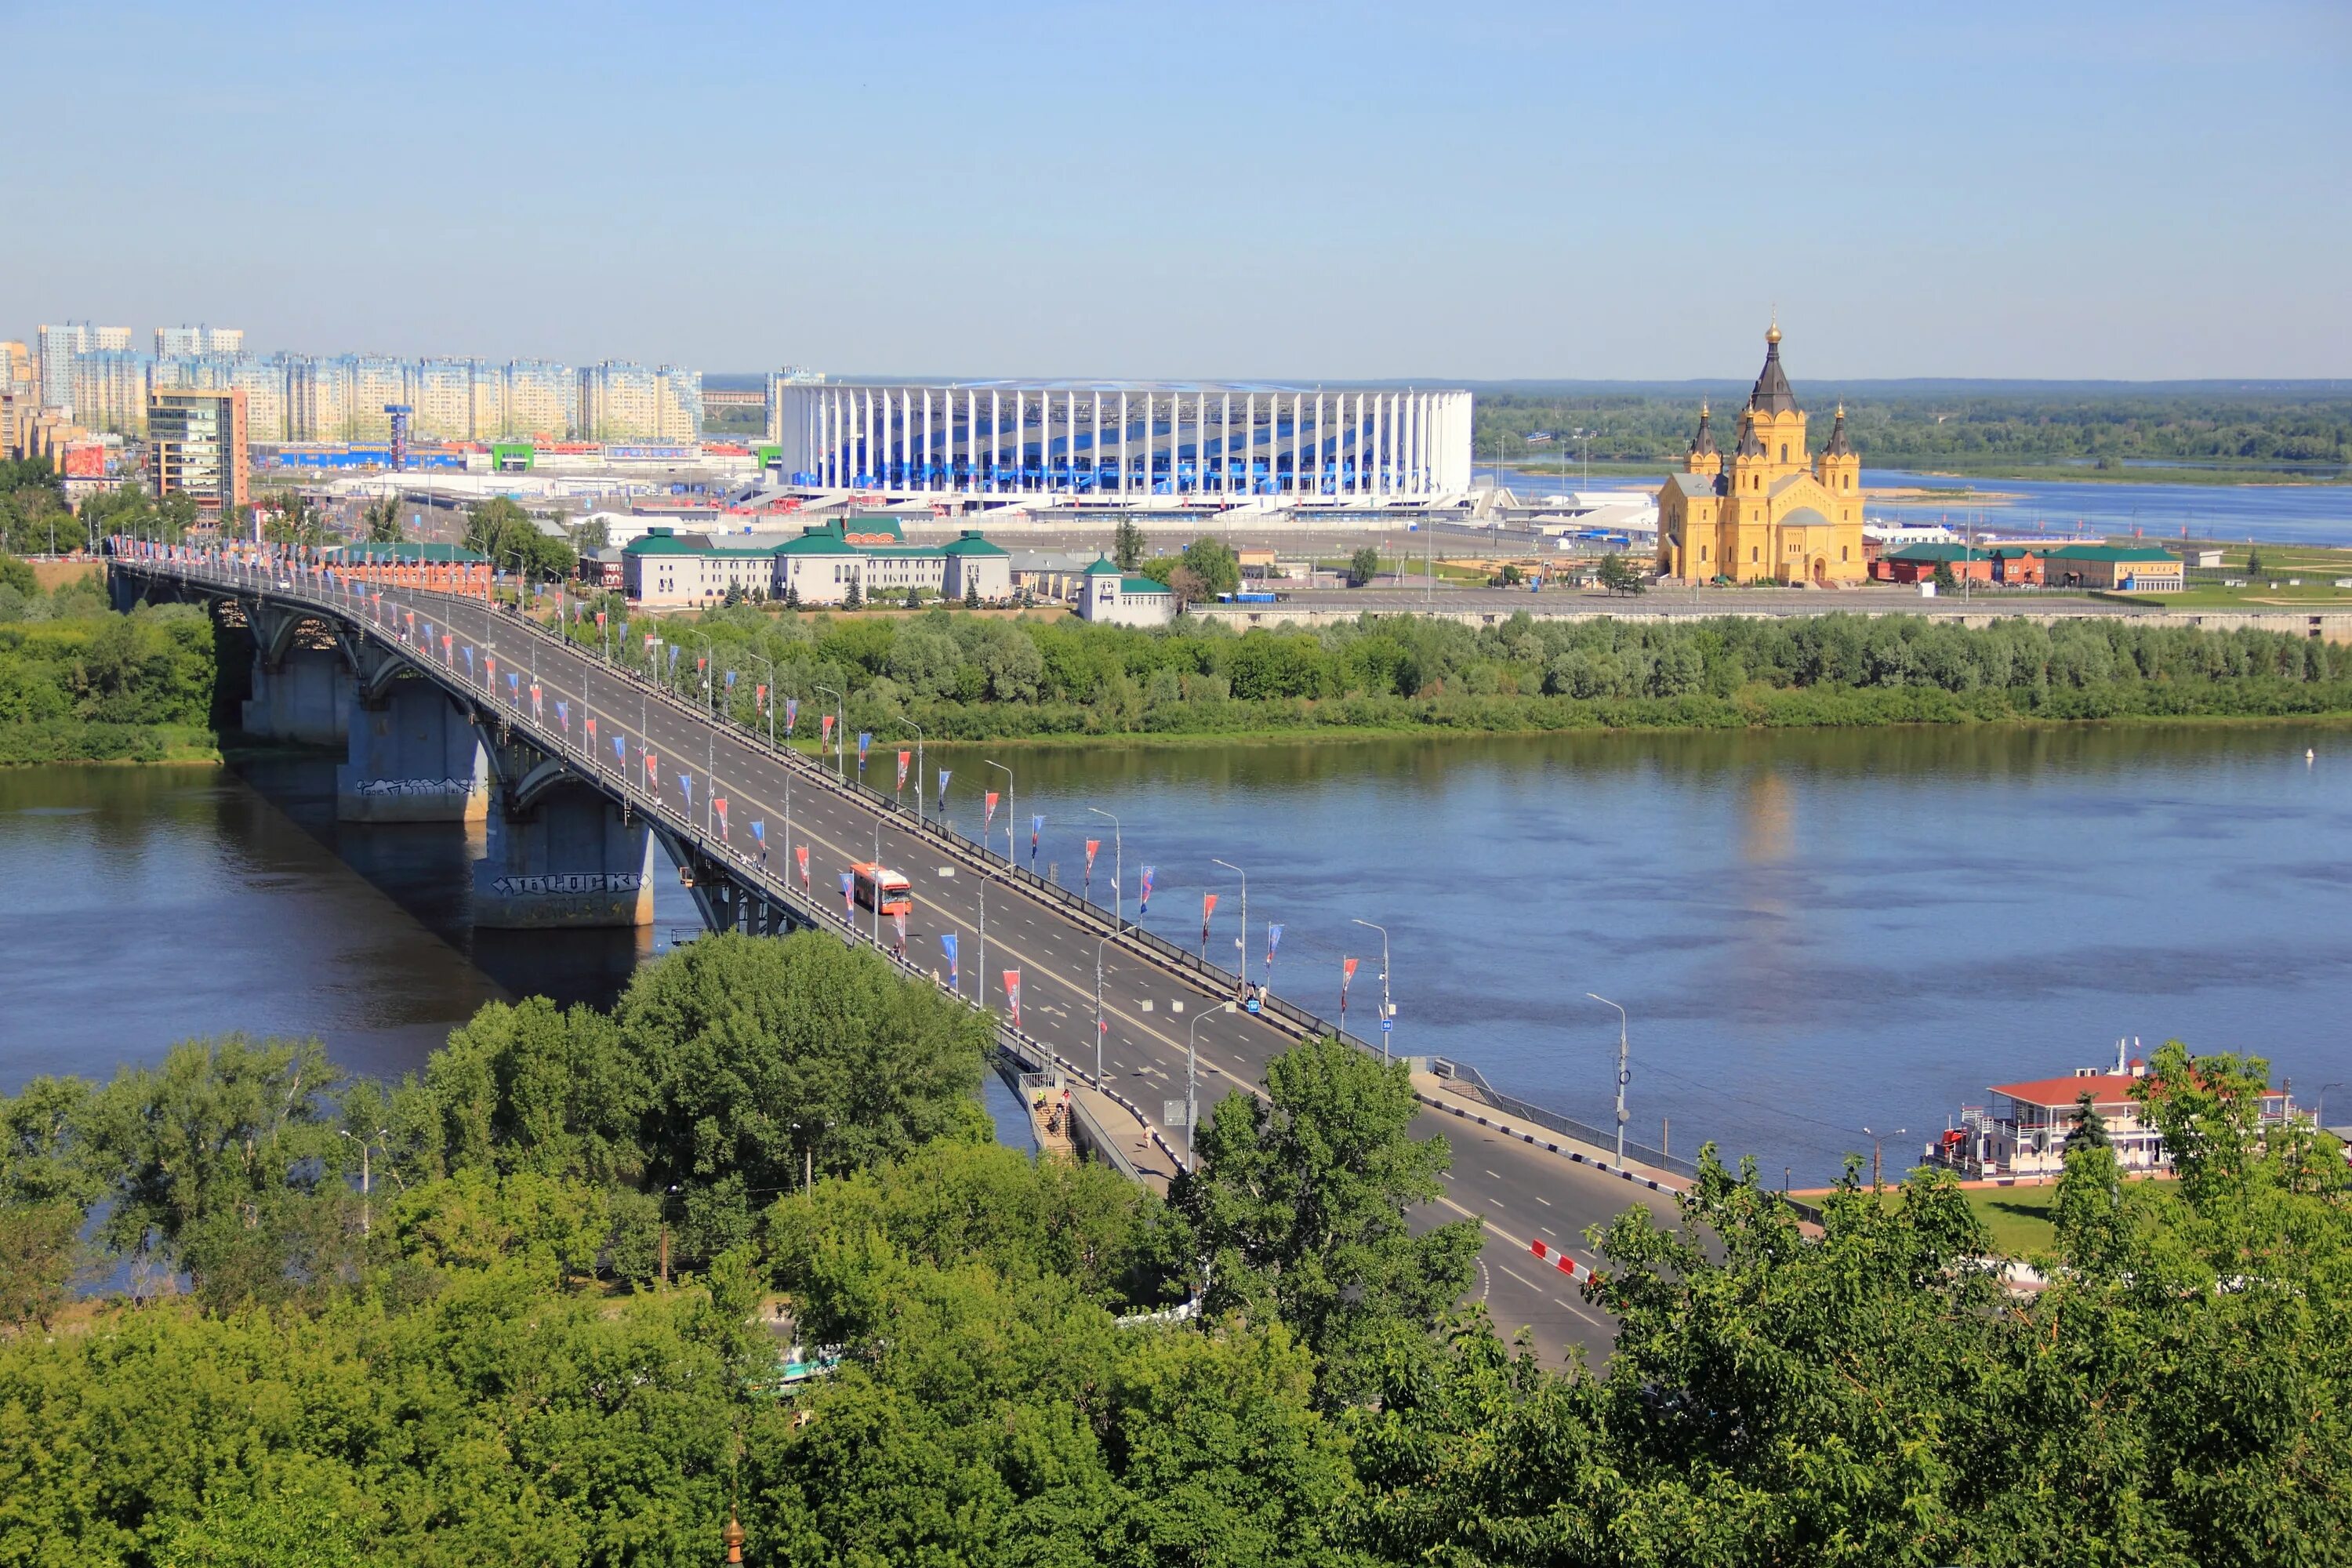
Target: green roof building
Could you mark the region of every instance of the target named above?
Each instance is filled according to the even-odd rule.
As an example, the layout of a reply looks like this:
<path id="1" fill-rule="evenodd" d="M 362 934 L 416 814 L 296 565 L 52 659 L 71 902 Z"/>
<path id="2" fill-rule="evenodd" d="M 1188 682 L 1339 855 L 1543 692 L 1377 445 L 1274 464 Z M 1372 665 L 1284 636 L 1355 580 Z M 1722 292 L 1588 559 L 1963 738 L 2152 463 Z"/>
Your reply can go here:
<path id="1" fill-rule="evenodd" d="M 623 551 L 625 592 L 651 606 L 699 605 L 725 599 L 731 590 L 753 598 L 781 600 L 814 606 L 845 603 L 854 589 L 861 600 L 898 601 L 915 591 L 953 601 L 1001 604 L 1012 598 L 1010 555 L 971 530 L 940 545 L 908 545 L 895 519 L 866 517 L 819 523 L 782 542 L 754 547 L 719 545 L 700 536 L 681 536 L 669 527 L 654 527 Z"/>

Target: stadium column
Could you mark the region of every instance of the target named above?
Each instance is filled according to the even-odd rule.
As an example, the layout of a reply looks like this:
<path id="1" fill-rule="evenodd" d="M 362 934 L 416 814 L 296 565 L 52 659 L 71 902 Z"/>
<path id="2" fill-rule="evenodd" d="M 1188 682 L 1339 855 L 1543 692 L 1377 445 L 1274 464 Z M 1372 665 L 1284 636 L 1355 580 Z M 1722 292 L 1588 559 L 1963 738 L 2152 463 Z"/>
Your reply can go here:
<path id="1" fill-rule="evenodd" d="M 991 436 L 987 489 L 992 494 L 996 489 L 1001 464 L 1001 391 L 992 388 Z"/>
<path id="2" fill-rule="evenodd" d="M 1229 495 L 1231 487 L 1232 408 L 1231 395 L 1228 391 L 1222 395 L 1221 438 L 1218 458 L 1219 489 L 1221 496 Z"/>
<path id="3" fill-rule="evenodd" d="M 1244 452 L 1243 461 L 1243 475 L 1244 493 L 1255 494 L 1256 419 L 1255 394 L 1245 395 L 1244 422 Z"/>
<path id="4" fill-rule="evenodd" d="M 1102 405 L 1101 392 L 1097 389 L 1092 393 L 1092 435 L 1089 453 L 1090 471 L 1094 477 L 1097 493 L 1100 490 L 1101 426 Z"/>
<path id="5" fill-rule="evenodd" d="M 1129 394 L 1123 388 L 1118 395 L 1118 410 L 1119 430 L 1118 436 L 1119 483 L 1119 493 L 1123 498 L 1127 493 L 1129 482 Z"/>

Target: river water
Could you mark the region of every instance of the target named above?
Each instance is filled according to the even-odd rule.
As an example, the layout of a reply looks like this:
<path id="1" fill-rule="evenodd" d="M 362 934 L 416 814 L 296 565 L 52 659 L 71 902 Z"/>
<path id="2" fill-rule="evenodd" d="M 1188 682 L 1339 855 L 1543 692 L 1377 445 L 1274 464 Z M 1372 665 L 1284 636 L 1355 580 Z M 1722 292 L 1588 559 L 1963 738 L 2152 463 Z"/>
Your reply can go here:
<path id="1" fill-rule="evenodd" d="M 2266 542 L 2311 545 L 2352 546 L 2352 484 L 2284 483 L 2210 485 L 1967 478 L 1864 468 L 1861 482 L 1874 489 L 1917 487 L 1948 490 L 1965 487 L 2001 500 L 1870 500 L 1869 520 L 1915 524 L 1942 521 L 1958 530 L 1972 524 L 1981 531 L 2126 536 L 2137 531 L 2154 542 L 2182 539 Z M 1587 485 L 1573 466 L 1564 478 L 1558 470 L 1477 465 L 1475 475 L 1512 489 L 1524 501 L 1568 489 L 1655 489 L 1656 476 L 1635 479 L 1598 476 Z"/>
<path id="2" fill-rule="evenodd" d="M 1086 837 L 1102 838 L 1093 893 L 1108 903 L 1116 855 L 1106 809 L 1121 818 L 1129 912 L 1147 864 L 1155 875 L 1148 926 L 1197 945 L 1203 893 L 1219 893 L 1210 948 L 1231 965 L 1242 884 L 1219 858 L 1248 872 L 1251 974 L 1263 974 L 1268 921 L 1282 924 L 1274 989 L 1328 1014 L 1337 1011 L 1343 957 L 1359 957 L 1350 1025 L 1374 1028 L 1380 938 L 1355 919 L 1389 926 L 1398 1051 L 1465 1058 L 1502 1086 L 1598 1125 L 1611 1117 L 1618 1016 L 1586 993 L 1622 1002 L 1632 1017 L 1631 1129 L 1685 1153 L 1708 1136 L 1801 1182 L 1827 1178 L 1866 1125 L 1920 1139 L 1991 1084 L 2112 1060 L 2118 1036 L 2265 1054 L 2304 1096 L 2352 1072 L 2352 732 L 2325 725 L 1409 739 L 1142 748 L 967 750 L 953 759 L 957 825 L 973 828 L 983 755 L 1013 767 L 1016 848 L 1042 814 L 1037 867 L 1080 884 Z M 457 827 L 349 827 L 332 822 L 332 764 L 302 761 L 221 769 L 54 768 L 0 772 L 0 869 L 15 949 L 0 1010 L 0 1089 L 43 1071 L 101 1075 L 195 1034 L 317 1032 L 355 1070 L 405 1071 L 488 997 L 532 993 L 607 1003 L 640 961 L 696 930 L 690 900 L 665 877 L 651 933 L 473 933 L 467 925 L 468 837 Z"/>

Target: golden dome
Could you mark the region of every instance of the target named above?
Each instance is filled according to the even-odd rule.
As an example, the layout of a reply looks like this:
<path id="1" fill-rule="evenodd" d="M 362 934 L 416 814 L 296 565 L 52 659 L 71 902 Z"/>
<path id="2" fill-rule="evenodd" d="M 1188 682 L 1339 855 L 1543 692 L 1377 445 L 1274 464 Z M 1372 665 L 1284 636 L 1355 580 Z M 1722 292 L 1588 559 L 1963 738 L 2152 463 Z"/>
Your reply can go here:
<path id="1" fill-rule="evenodd" d="M 1781 335 L 1777 324 L 1776 317 L 1767 331 L 1766 339 L 1769 344 L 1777 345 L 1781 340 Z"/>

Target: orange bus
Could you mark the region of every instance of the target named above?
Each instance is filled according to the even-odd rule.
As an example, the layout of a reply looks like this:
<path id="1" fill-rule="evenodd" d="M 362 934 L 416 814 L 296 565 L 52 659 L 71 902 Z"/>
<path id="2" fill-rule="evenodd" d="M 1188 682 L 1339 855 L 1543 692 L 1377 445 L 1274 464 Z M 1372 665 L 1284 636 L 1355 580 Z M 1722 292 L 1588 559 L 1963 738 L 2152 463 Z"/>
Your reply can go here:
<path id="1" fill-rule="evenodd" d="M 911 913 L 910 884 L 905 875 L 875 862 L 852 863 L 855 900 L 858 906 L 890 915 Z M 879 903 L 876 899 L 878 885 Z"/>

